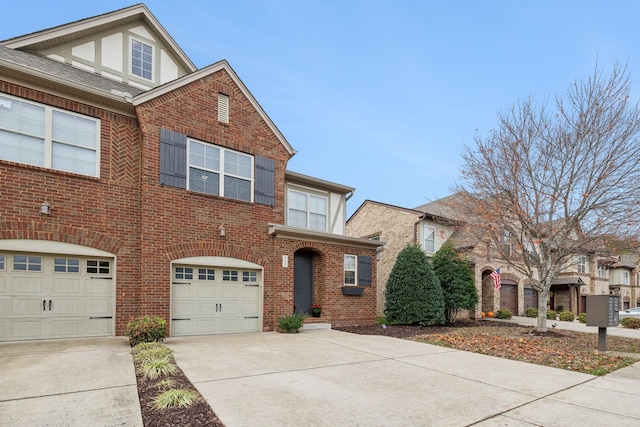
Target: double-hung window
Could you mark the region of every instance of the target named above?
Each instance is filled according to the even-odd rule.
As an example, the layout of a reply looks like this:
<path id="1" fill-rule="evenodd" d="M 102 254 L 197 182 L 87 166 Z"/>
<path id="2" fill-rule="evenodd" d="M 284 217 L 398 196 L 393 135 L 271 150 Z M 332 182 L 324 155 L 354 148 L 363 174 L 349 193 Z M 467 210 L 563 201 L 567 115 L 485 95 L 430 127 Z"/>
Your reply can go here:
<path id="1" fill-rule="evenodd" d="M 96 177 L 99 176 L 99 146 L 100 120 L 13 97 L 2 94 L 0 98 L 0 159 Z"/>
<path id="2" fill-rule="evenodd" d="M 153 47 L 150 45 L 135 39 L 131 39 L 131 74 L 149 80 L 153 80 Z"/>
<path id="3" fill-rule="evenodd" d="M 601 278 L 606 278 L 606 267 L 604 264 L 600 264 L 598 268 L 598 277 Z"/>
<path id="4" fill-rule="evenodd" d="M 585 256 L 578 256 L 577 258 L 576 265 L 577 263 L 577 268 L 576 268 L 578 273 L 588 273 L 587 257 Z"/>
<path id="5" fill-rule="evenodd" d="M 344 284 L 348 286 L 355 286 L 357 282 L 357 257 L 354 255 L 344 255 Z"/>
<path id="6" fill-rule="evenodd" d="M 188 188 L 193 191 L 247 201 L 252 201 L 253 171 L 253 157 L 248 155 L 199 141 L 188 139 Z"/>
<path id="7" fill-rule="evenodd" d="M 288 192 L 288 225 L 295 227 L 304 228 L 322 231 L 327 231 L 327 216 L 328 202 L 326 197 L 291 189 Z"/>
<path id="8" fill-rule="evenodd" d="M 424 242 L 423 247 L 425 252 L 430 254 L 435 253 L 435 228 L 431 226 L 425 225 L 423 231 L 424 229 Z"/>

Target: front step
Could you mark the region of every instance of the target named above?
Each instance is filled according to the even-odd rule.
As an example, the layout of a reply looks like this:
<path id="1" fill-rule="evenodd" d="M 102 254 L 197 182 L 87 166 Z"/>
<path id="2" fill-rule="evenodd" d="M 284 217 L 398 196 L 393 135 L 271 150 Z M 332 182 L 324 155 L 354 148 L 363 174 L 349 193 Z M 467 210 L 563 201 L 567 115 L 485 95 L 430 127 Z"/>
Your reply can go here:
<path id="1" fill-rule="evenodd" d="M 331 329 L 331 324 L 329 323 L 309 323 L 303 325 L 300 330 L 307 330 L 326 329 Z"/>

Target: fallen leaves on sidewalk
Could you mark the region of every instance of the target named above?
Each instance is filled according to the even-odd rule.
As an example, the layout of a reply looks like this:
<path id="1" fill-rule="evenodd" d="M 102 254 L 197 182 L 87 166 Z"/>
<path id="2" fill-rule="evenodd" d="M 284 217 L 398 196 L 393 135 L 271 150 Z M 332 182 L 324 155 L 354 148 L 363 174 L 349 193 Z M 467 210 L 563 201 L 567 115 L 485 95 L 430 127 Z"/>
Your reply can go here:
<path id="1" fill-rule="evenodd" d="M 598 352 L 598 336 L 594 334 L 567 331 L 543 333 L 533 333 L 532 328 L 514 326 L 508 327 L 487 327 L 483 326 L 457 329 L 444 333 L 420 335 L 411 337 L 412 340 L 483 354 L 595 375 L 603 375 L 634 363 L 637 359 L 609 353 Z M 635 353 L 640 352 L 640 341 L 626 338 L 608 337 L 608 351 Z"/>

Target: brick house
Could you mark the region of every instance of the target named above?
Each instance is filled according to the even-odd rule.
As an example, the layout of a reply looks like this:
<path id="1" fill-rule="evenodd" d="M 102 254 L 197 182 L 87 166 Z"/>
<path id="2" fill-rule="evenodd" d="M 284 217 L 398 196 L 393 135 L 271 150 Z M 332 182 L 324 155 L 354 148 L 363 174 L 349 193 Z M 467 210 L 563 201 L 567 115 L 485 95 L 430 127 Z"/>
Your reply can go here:
<path id="1" fill-rule="evenodd" d="M 431 258 L 450 237 L 458 252 L 467 259 L 473 271 L 477 290 L 480 298 L 476 309 L 469 313 L 470 318 L 477 318 L 484 312 L 507 308 L 515 315 L 523 316 L 528 308 L 538 308 L 538 293 L 528 284 L 528 279 L 511 267 L 486 245 L 472 240 L 471 234 L 465 233 L 466 219 L 456 211 L 456 194 L 410 209 L 370 200 L 366 200 L 347 221 L 347 235 L 379 240 L 385 242 L 377 257 L 377 316 L 384 316 L 386 282 L 399 252 L 409 243 L 418 243 Z M 586 295 L 615 294 L 620 295 L 621 309 L 640 305 L 640 272 L 637 254 L 627 254 L 615 257 L 605 256 L 595 252 L 576 255 L 574 264 L 558 275 L 552 284 L 548 308 L 557 311 L 570 311 L 577 315 L 586 312 Z M 490 274 L 500 267 L 503 286 L 496 290 Z"/>
<path id="2" fill-rule="evenodd" d="M 346 203 L 354 188 L 286 170 L 287 162 L 296 152 L 224 59 L 198 70 L 148 9 L 141 4 L 0 42 L 0 304 L 0 341 L 121 335 L 129 319 L 141 315 L 157 315 L 167 319 L 173 336 L 274 330 L 278 319 L 295 311 L 308 312 L 313 304 L 321 304 L 322 317 L 306 321 L 330 323 L 335 326 L 375 322 L 376 266 L 373 261 L 379 242 L 346 236 Z"/>

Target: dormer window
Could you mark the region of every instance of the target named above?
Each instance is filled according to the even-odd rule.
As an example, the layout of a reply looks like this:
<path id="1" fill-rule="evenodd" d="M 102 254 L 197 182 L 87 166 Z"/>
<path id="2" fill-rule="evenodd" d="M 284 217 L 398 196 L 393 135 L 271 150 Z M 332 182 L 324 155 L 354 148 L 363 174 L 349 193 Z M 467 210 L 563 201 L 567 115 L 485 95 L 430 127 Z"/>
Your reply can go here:
<path id="1" fill-rule="evenodd" d="M 132 38 L 131 43 L 131 74 L 149 80 L 153 80 L 153 46 Z"/>

